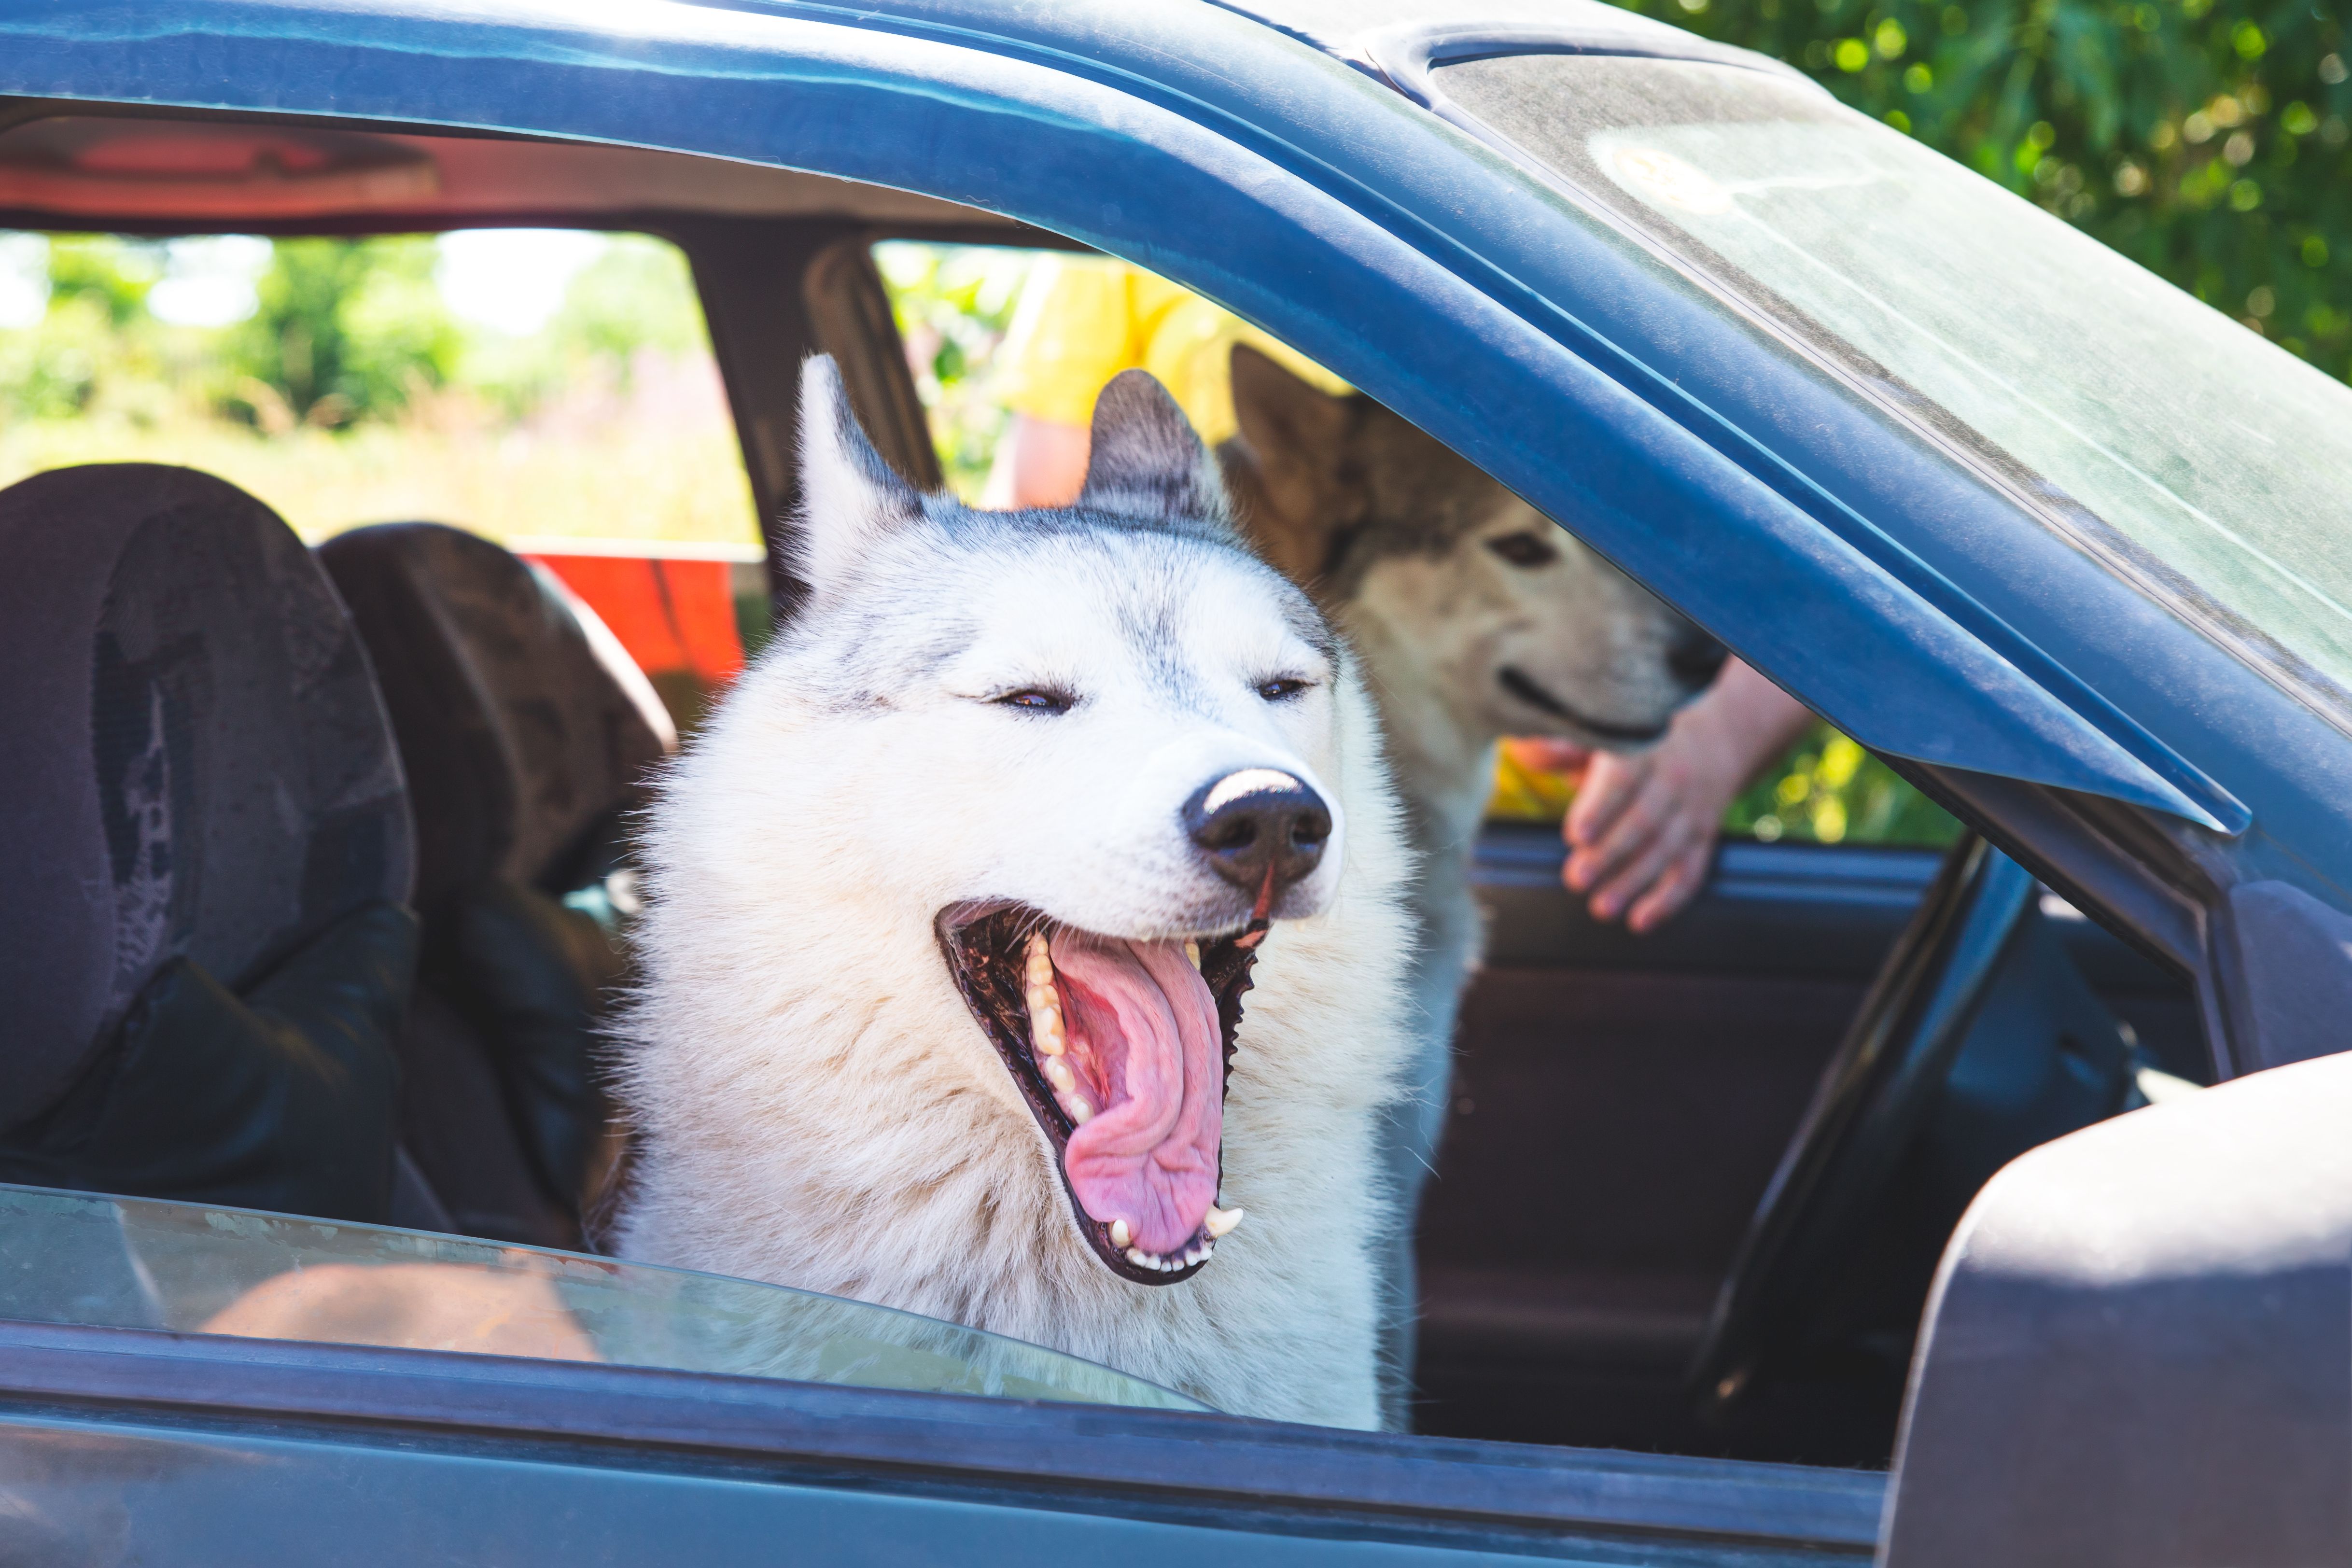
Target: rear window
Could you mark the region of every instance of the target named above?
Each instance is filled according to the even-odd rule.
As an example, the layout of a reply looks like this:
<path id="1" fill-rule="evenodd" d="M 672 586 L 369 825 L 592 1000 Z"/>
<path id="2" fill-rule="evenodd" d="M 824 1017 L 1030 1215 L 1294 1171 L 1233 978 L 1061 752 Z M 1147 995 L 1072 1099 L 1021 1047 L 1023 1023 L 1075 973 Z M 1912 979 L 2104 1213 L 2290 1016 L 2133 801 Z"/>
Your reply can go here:
<path id="1" fill-rule="evenodd" d="M 269 238 L 233 235 L 157 240 L 113 236 L 0 232 L 0 487 L 45 469 L 94 461 L 182 464 L 215 474 L 262 498 L 311 542 L 356 524 L 397 520 L 443 521 L 520 547 L 554 539 L 682 542 L 756 558 L 760 538 L 751 494 L 688 264 L 674 246 L 646 236 L 559 230 L 476 230 L 436 236 Z"/>

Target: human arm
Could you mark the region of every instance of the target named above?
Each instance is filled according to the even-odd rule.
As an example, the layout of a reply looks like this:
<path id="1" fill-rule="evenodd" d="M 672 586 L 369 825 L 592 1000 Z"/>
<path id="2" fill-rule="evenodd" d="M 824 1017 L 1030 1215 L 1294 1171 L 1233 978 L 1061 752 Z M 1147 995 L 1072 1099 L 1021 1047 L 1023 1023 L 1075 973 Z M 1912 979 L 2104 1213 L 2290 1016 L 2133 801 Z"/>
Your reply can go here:
<path id="1" fill-rule="evenodd" d="M 1645 752 L 1625 755 L 1546 739 L 1511 742 L 1526 764 L 1581 776 L 1562 828 L 1569 853 L 1562 878 L 1570 890 L 1587 895 L 1594 919 L 1623 919 L 1637 934 L 1654 930 L 1689 901 L 1703 883 L 1723 815 L 1742 788 L 1799 738 L 1814 717 L 1808 710 L 1738 659 L 1731 659 L 1707 690 L 1675 716 L 1664 739 Z"/>
<path id="2" fill-rule="evenodd" d="M 999 446 L 983 495 L 983 505 L 1002 509 L 1063 507 L 1074 504 L 1083 488 L 1089 453 L 1090 431 L 1086 426 L 1067 424 L 1015 412 Z"/>

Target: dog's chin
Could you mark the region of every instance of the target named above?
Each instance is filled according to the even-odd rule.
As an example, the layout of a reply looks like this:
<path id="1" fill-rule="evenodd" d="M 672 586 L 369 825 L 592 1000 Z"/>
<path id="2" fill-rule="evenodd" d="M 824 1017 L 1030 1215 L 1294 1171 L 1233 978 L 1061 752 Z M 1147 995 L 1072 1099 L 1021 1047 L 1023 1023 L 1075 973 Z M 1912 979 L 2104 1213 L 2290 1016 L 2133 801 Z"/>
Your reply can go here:
<path id="1" fill-rule="evenodd" d="M 1639 751 L 1664 738 L 1675 708 L 1670 705 L 1654 716 L 1603 718 L 1582 710 L 1516 666 L 1503 664 L 1496 671 L 1496 685 L 1509 699 L 1515 713 L 1506 725 L 1511 732 L 1556 732 L 1579 743 L 1605 750 Z"/>
<path id="2" fill-rule="evenodd" d="M 1187 1279 L 1205 1266 L 1241 1213 L 1217 1206 L 1223 1100 L 1242 1002 L 1267 922 L 1262 918 L 1234 933 L 1150 942 L 1105 937 L 1057 921 L 1034 907 L 996 900 L 953 905 L 938 915 L 934 927 L 950 973 L 1050 1144 L 1076 1227 L 1095 1255 L 1118 1278 L 1147 1286 Z"/>

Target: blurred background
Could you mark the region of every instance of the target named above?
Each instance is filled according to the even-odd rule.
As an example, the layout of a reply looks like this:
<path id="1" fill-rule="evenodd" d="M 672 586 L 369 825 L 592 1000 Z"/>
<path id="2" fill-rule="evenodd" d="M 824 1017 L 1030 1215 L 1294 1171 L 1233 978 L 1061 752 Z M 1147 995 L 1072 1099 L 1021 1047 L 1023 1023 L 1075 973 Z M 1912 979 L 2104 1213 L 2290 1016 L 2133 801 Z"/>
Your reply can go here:
<path id="1" fill-rule="evenodd" d="M 169 241 L 0 233 L 0 486 L 48 468 L 97 459 L 176 462 L 211 470 L 262 497 L 312 541 L 359 522 L 411 518 L 447 520 L 528 549 L 639 542 L 738 558 L 760 537 L 719 376 L 683 257 L 647 236 L 509 230 L 352 240 L 237 237 Z M 2333 0 L 2234 6 L 2229 0 L 1626 0 L 1629 8 L 1788 60 L 1850 103 L 2030 198 L 2331 374 L 2352 380 L 2352 162 L 2345 28 Z M 1022 251 L 892 243 L 877 247 L 950 485 L 976 500 L 1007 418 L 991 380 L 1034 256 Z M 1858 746 L 1823 726 L 1732 807 L 1727 829 L 1760 840 L 1933 844 L 1949 841 L 1955 825 Z M 1507 766 L 1494 804 L 1496 815 L 1556 819 L 1570 795 L 1565 783 Z"/>

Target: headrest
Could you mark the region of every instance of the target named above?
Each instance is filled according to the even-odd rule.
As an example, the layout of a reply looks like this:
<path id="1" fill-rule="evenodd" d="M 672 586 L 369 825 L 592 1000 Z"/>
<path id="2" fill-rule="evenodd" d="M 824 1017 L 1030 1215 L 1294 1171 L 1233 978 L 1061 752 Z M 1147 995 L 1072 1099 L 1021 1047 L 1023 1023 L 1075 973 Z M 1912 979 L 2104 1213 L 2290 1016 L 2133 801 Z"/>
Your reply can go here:
<path id="1" fill-rule="evenodd" d="M 374 659 L 407 773 L 418 830 L 417 907 L 429 914 L 448 893 L 488 877 L 538 886 L 562 876 L 584 838 L 636 801 L 647 767 L 674 745 L 675 734 L 651 688 L 592 613 L 507 550 L 460 530 L 432 523 L 393 523 L 355 530 L 320 545 L 318 554 L 336 583 Z"/>
<path id="2" fill-rule="evenodd" d="M 260 501 L 210 476 L 167 467 L 120 464 L 49 471 L 0 492 L 0 992 L 9 1011 L 0 1061 L 0 1127 L 37 1114 L 70 1086 L 157 969 L 183 955 L 235 991 L 360 905 L 408 897 L 413 849 L 401 769 L 364 651 L 324 574 L 293 532 Z"/>

